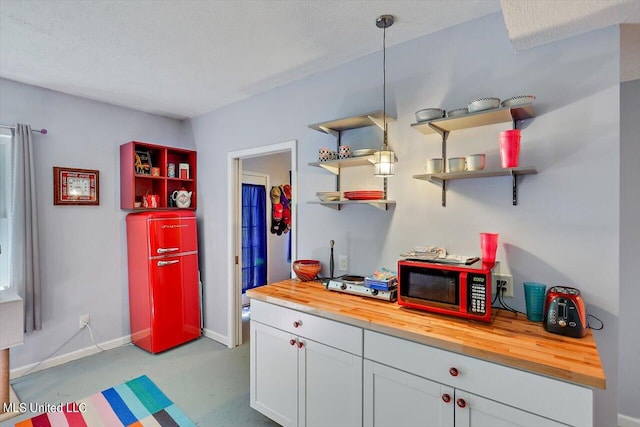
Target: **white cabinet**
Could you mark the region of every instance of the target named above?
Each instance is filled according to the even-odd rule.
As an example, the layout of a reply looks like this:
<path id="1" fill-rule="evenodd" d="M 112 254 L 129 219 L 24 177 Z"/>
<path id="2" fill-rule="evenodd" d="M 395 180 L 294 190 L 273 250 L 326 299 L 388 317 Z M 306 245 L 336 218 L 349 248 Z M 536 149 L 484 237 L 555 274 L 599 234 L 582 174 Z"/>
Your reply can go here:
<path id="1" fill-rule="evenodd" d="M 365 359 L 364 366 L 364 425 L 374 427 L 405 427 L 420 426 L 443 427 L 505 427 L 510 426 L 555 427 L 566 425 L 494 401 L 393 368 Z"/>
<path id="2" fill-rule="evenodd" d="M 399 427 L 422 426 L 428 425 L 433 427 L 452 426 L 454 421 L 454 415 L 451 405 L 443 402 L 441 397 L 448 393 L 452 395 L 451 388 L 418 376 L 368 360 L 364 360 L 364 425 L 374 427 Z"/>
<path id="3" fill-rule="evenodd" d="M 451 404 L 455 412 L 455 427 L 512 427 L 517 426 L 528 427 L 560 427 L 566 425 L 544 417 L 534 414 L 506 405 L 466 392 L 456 389 L 454 392 L 454 399 Z M 534 394 L 528 397 L 535 399 Z"/>
<path id="4" fill-rule="evenodd" d="M 252 298 L 250 357 L 250 406 L 284 426 L 444 426 L 448 427 L 555 426 L 593 426 L 593 392 L 591 388 L 431 346 L 377 332 L 258 300 Z"/>
<path id="5" fill-rule="evenodd" d="M 364 413 L 365 425 L 377 426 L 392 425 L 395 418 L 397 425 L 425 425 L 466 427 L 489 426 L 558 426 L 562 425 L 593 426 L 593 393 L 591 389 L 537 375 L 375 332 L 365 331 L 364 346 L 365 367 L 364 388 Z"/>
<path id="6" fill-rule="evenodd" d="M 293 339 L 290 334 L 251 320 L 250 339 L 251 346 L 250 365 L 250 376 L 251 380 L 250 399 L 251 407 L 284 426 L 296 426 L 298 419 L 298 352 L 288 342 Z"/>
<path id="7" fill-rule="evenodd" d="M 251 331 L 250 375 L 251 379 L 250 406 L 284 426 L 362 426 L 362 329 L 262 302 L 252 300 Z"/>

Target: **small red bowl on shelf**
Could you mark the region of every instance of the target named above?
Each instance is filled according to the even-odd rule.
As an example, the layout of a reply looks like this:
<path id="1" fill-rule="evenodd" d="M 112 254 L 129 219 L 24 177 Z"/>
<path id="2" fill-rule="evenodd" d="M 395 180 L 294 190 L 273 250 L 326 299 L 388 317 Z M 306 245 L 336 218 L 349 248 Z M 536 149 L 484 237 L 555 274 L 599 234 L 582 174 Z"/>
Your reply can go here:
<path id="1" fill-rule="evenodd" d="M 320 261 L 316 260 L 296 260 L 293 264 L 293 270 L 297 277 L 302 281 L 309 281 L 314 280 L 317 276 L 321 269 Z"/>

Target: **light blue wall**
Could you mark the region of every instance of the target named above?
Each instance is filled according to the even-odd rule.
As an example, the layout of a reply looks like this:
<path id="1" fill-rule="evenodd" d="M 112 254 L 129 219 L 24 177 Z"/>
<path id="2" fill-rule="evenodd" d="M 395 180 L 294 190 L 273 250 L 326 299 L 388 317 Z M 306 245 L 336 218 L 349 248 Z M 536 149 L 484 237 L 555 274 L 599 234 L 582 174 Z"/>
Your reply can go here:
<path id="1" fill-rule="evenodd" d="M 100 343 L 130 335 L 129 318 L 125 221 L 126 212 L 120 210 L 119 146 L 131 140 L 145 141 L 174 146 L 193 148 L 193 141 L 182 141 L 182 122 L 88 100 L 0 78 L 0 124 L 26 123 L 37 129 L 48 128 L 48 135 L 34 134 L 34 146 L 41 255 L 42 295 L 42 330 L 26 335 L 24 345 L 11 348 L 11 365 L 13 369 L 41 361 L 57 349 L 78 330 L 78 317 L 83 314 L 89 314 L 96 341 Z M 53 166 L 73 167 L 100 170 L 100 206 L 53 206 Z M 92 345 L 88 332 L 84 332 L 66 345 L 57 355 L 69 353 Z"/>
<path id="2" fill-rule="evenodd" d="M 330 238 L 336 240 L 335 253 L 348 255 L 352 274 L 367 274 L 381 266 L 394 267 L 399 253 L 420 244 L 440 244 L 455 254 L 478 254 L 478 232 L 491 231 L 500 233 L 499 261 L 514 275 L 516 296 L 512 305 L 523 310 L 522 281 L 531 280 L 579 287 L 584 293 L 589 312 L 604 320 L 606 328 L 595 334 L 607 376 L 607 390 L 596 392 L 597 425 L 615 425 L 617 380 L 619 251 L 619 50 L 618 29 L 614 27 L 514 54 L 499 13 L 387 49 L 388 108 L 399 120 L 390 125 L 389 140 L 398 157 L 396 176 L 389 180 L 389 197 L 397 201 L 397 207 L 386 212 L 367 206 L 349 206 L 340 211 L 306 203 L 315 198 L 315 192 L 333 189 L 334 177 L 323 170 L 306 165 L 316 159 L 318 149 L 336 144 L 330 136 L 308 129 L 307 125 L 382 108 L 382 54 L 378 52 L 191 120 L 191 130 L 201 161 L 207 161 L 207 168 L 199 168 L 201 188 L 198 213 L 206 224 L 203 240 L 206 317 L 207 328 L 224 336 L 227 330 L 227 256 L 227 212 L 220 207 L 228 199 L 226 152 L 298 139 L 298 258 L 319 258 L 327 270 Z M 447 208 L 441 208 L 439 187 L 411 177 L 422 172 L 426 159 L 441 153 L 437 135 L 425 136 L 410 127 L 416 110 L 427 107 L 457 108 L 478 97 L 495 96 L 503 99 L 521 94 L 536 94 L 536 117 L 523 131 L 521 163 L 538 167 L 539 175 L 525 177 L 520 184 L 520 206 L 512 207 L 510 178 L 457 181 L 450 185 Z M 497 135 L 508 123 L 451 133 L 449 144 L 449 156 L 487 152 L 489 168 L 498 166 Z M 344 188 L 380 186 L 368 169 L 352 170 L 344 178 Z M 352 133 L 350 142 L 359 148 L 380 146 L 380 133 L 374 129 Z"/>
<path id="3" fill-rule="evenodd" d="M 638 307 L 640 300 L 640 264 L 637 259 L 640 252 L 640 226 L 638 222 L 640 215 L 640 80 L 621 83 L 621 154 L 620 187 L 621 198 L 620 227 L 620 310 L 619 385 L 618 392 L 620 413 L 640 420 L 640 370 L 637 365 L 640 358 L 640 342 L 638 331 L 640 324 L 640 311 Z"/>

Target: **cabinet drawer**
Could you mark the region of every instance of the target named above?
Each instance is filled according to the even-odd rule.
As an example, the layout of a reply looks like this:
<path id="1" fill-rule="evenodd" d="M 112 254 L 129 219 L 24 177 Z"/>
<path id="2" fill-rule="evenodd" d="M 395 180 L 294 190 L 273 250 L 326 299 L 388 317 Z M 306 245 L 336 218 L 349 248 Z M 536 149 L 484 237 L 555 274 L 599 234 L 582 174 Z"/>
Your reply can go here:
<path id="1" fill-rule="evenodd" d="M 363 329 L 356 327 L 294 310 L 253 299 L 251 303 L 251 320 L 256 321 L 291 333 L 303 337 L 361 356 L 363 352 Z"/>
<path id="2" fill-rule="evenodd" d="M 364 331 L 364 358 L 372 360 L 441 383 L 463 390 L 570 425 L 585 426 L 593 425 L 593 393 L 591 389 L 474 358 L 375 332 Z M 457 377 L 450 374 L 450 368 L 455 368 L 458 373 Z"/>

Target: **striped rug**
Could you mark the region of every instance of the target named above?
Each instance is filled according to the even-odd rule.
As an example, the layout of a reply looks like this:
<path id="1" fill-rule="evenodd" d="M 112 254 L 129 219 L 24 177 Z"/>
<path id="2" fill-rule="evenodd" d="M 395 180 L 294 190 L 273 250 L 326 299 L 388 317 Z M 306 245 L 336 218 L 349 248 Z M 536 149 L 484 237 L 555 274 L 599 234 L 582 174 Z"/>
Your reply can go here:
<path id="1" fill-rule="evenodd" d="M 175 404 L 172 403 L 163 393 L 147 376 L 144 375 L 72 403 L 53 406 L 49 411 L 29 419 L 17 423 L 16 427 L 104 427 L 129 426 L 137 427 L 150 426 L 173 427 L 196 426 Z"/>

